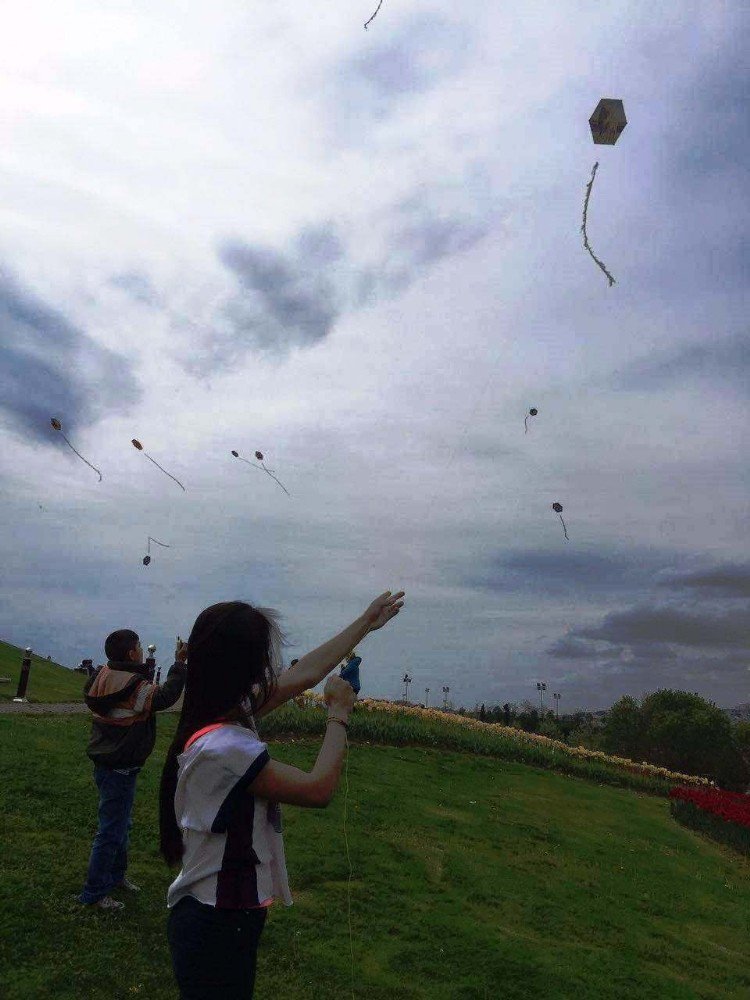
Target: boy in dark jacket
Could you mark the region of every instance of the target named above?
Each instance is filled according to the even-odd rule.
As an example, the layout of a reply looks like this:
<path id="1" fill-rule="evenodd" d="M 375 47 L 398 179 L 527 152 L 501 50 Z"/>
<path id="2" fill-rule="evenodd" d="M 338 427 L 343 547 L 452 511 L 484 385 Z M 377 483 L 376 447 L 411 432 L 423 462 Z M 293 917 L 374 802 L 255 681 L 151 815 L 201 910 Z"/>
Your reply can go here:
<path id="1" fill-rule="evenodd" d="M 138 633 L 125 629 L 111 633 L 104 644 L 108 662 L 83 686 L 84 700 L 93 713 L 92 728 L 87 754 L 94 764 L 94 778 L 100 793 L 98 830 L 92 848 L 85 887 L 77 898 L 80 903 L 118 910 L 124 905 L 108 897 L 110 891 L 121 886 L 137 892 L 138 887 L 125 878 L 136 778 L 155 745 L 156 727 L 155 713 L 171 707 L 182 695 L 186 677 L 187 644 L 178 641 L 174 663 L 164 684 L 159 686 L 149 682 Z"/>

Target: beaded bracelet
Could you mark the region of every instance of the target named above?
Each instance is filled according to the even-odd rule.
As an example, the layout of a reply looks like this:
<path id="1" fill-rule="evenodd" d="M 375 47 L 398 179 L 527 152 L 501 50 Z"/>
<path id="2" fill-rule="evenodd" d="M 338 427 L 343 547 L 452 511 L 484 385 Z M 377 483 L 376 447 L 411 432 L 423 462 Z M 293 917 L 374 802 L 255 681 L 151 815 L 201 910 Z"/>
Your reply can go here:
<path id="1" fill-rule="evenodd" d="M 332 721 L 338 722 L 340 724 L 348 731 L 349 725 L 342 720 L 335 717 L 328 717 L 326 725 Z"/>

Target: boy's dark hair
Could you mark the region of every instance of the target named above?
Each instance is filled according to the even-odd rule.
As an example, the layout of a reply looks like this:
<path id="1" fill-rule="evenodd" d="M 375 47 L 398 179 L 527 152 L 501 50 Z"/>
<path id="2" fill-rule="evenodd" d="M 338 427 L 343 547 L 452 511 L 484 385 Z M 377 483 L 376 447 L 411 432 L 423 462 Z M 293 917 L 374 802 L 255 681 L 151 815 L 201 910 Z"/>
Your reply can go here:
<path id="1" fill-rule="evenodd" d="M 242 703 L 248 697 L 251 713 L 274 692 L 281 667 L 281 646 L 289 645 L 277 622 L 278 613 L 272 609 L 256 608 L 244 601 L 221 602 L 206 608 L 196 619 L 188 640 L 187 675 L 183 704 L 175 736 L 168 750 L 161 778 L 159 799 L 160 853 L 170 867 L 181 863 L 184 849 L 181 832 L 175 816 L 174 802 L 178 773 L 177 757 L 183 753 L 186 742 L 193 733 L 221 718 L 228 718 L 252 729 L 253 724 Z"/>
<path id="2" fill-rule="evenodd" d="M 131 650 L 135 649 L 139 641 L 139 637 L 137 633 L 129 629 L 123 629 L 114 632 L 109 635 L 105 642 L 105 652 L 108 660 L 114 662 L 122 662 L 127 661 L 128 654 Z"/>

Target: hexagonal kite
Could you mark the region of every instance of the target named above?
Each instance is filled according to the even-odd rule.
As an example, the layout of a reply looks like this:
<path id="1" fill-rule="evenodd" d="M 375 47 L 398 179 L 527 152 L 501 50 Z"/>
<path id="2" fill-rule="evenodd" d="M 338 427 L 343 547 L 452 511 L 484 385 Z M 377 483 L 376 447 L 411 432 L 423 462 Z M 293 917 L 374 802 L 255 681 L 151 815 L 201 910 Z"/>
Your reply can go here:
<path id="1" fill-rule="evenodd" d="M 620 99 L 603 98 L 599 102 L 589 121 L 593 139 L 596 144 L 614 145 L 627 123 L 623 103 Z M 587 186 L 583 214 L 583 223 L 581 230 L 584 236 L 584 246 L 595 262 L 605 274 L 610 287 L 616 282 L 604 265 L 594 254 L 589 244 L 586 229 L 588 203 L 596 172 L 599 165 L 597 160 L 594 166 L 590 182 Z"/>
<path id="2" fill-rule="evenodd" d="M 599 102 L 589 121 L 593 139 L 596 144 L 614 145 L 627 124 L 623 103 L 621 99 L 602 98 Z"/>

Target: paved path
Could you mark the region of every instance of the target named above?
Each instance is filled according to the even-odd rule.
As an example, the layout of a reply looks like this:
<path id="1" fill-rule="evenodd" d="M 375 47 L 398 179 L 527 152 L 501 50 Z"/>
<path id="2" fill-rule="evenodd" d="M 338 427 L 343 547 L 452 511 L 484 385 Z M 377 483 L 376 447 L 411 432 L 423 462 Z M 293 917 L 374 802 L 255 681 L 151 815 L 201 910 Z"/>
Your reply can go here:
<path id="1" fill-rule="evenodd" d="M 48 704 L 28 703 L 0 702 L 0 714 L 10 714 L 14 713 L 27 714 L 72 714 L 77 713 L 90 714 L 90 710 L 84 702 L 66 703 L 52 703 Z M 179 708 L 171 707 L 165 712 L 179 712 Z"/>

